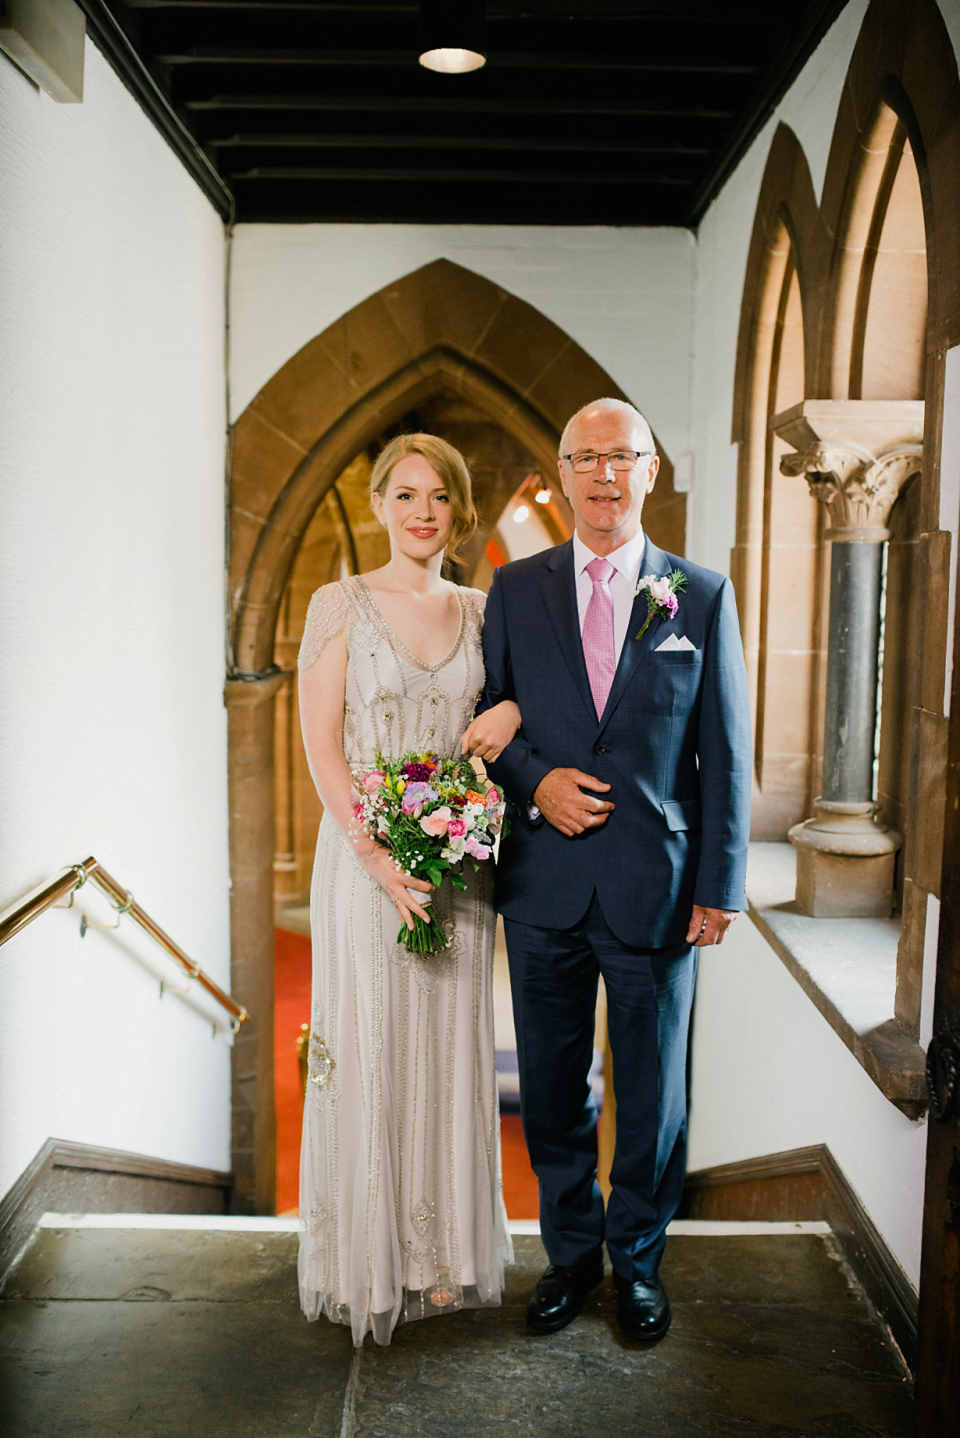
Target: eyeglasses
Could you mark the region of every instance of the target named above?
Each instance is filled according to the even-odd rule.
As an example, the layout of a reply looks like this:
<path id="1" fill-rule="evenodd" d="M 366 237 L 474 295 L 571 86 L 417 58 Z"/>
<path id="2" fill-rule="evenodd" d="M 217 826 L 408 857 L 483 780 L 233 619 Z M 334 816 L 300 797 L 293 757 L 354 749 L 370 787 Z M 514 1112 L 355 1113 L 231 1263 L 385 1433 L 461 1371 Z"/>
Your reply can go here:
<path id="1" fill-rule="evenodd" d="M 604 453 L 585 451 L 560 456 L 565 460 L 570 462 L 575 473 L 584 474 L 592 472 L 603 458 L 608 460 L 612 469 L 616 472 L 628 472 L 634 468 L 640 458 L 652 455 L 651 451 L 637 452 L 630 450 L 620 450 Z"/>

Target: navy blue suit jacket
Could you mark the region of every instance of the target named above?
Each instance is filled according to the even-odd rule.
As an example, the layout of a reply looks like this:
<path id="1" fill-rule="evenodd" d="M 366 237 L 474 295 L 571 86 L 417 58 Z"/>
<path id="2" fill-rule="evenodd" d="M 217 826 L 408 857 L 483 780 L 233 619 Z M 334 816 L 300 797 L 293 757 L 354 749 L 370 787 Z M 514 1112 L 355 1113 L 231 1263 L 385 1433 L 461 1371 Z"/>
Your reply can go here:
<path id="1" fill-rule="evenodd" d="M 598 719 L 590 691 L 579 627 L 572 542 L 497 569 L 487 602 L 482 642 L 487 676 L 481 711 L 508 697 L 518 702 L 523 727 L 489 770 L 512 803 L 511 831 L 500 847 L 495 904 L 506 917 L 543 928 L 568 929 L 583 917 L 595 892 L 606 920 L 621 941 L 637 947 L 659 947 L 683 942 L 694 902 L 707 907 L 743 910 L 751 780 L 750 723 L 744 662 L 732 585 L 722 576 L 658 549 L 647 539 L 642 573 L 663 576 L 680 567 L 689 579 L 672 622 L 654 618 L 640 642 L 635 637 L 648 613 L 644 594 L 636 600 L 615 678 L 603 713 Z M 575 767 L 609 783 L 615 808 L 603 826 L 569 838 L 544 821 L 527 817 L 532 793 L 554 767 Z M 671 632 L 691 640 L 695 650 L 656 652 Z"/>

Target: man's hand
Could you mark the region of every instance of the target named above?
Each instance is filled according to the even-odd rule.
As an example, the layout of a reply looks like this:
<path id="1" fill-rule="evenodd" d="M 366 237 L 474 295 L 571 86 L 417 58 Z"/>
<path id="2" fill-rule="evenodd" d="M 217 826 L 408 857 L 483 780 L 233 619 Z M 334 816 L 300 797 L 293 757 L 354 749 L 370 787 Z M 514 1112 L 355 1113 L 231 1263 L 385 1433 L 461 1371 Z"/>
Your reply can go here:
<path id="1" fill-rule="evenodd" d="M 695 904 L 686 937 L 686 943 L 699 947 L 720 944 L 730 926 L 737 917 L 738 912 L 700 906 Z"/>
<path id="2" fill-rule="evenodd" d="M 547 774 L 534 791 L 533 801 L 549 823 L 569 838 L 590 829 L 601 826 L 615 807 L 611 802 L 599 799 L 582 791 L 588 789 L 597 793 L 606 793 L 611 786 L 575 768 L 555 768 Z"/>

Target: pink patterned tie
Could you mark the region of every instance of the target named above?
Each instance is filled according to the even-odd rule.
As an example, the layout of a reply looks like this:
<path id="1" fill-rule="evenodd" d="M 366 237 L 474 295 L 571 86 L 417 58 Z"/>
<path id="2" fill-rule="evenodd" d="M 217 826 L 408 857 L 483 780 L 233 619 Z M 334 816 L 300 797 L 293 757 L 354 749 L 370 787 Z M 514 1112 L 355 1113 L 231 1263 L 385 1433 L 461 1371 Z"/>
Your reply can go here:
<path id="1" fill-rule="evenodd" d="M 583 650 L 592 694 L 598 717 L 602 715 L 616 671 L 617 662 L 614 635 L 614 606 L 608 583 L 616 570 L 606 559 L 597 556 L 585 566 L 593 584 L 593 590 L 585 614 L 582 633 Z"/>

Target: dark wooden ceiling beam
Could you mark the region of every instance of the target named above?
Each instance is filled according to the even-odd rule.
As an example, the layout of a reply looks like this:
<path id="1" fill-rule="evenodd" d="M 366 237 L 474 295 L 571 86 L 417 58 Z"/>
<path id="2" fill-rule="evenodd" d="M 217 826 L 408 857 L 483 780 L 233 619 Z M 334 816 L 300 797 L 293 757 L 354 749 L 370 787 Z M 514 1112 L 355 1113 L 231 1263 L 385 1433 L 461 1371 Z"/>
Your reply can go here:
<path id="1" fill-rule="evenodd" d="M 696 183 L 694 179 L 664 174 L 621 175 L 599 174 L 594 169 L 564 170 L 513 170 L 505 168 L 467 169 L 449 169 L 397 167 L 305 167 L 259 166 L 246 171 L 226 171 L 230 180 L 269 179 L 275 180 L 360 181 L 407 183 L 418 182 L 433 184 L 458 182 L 502 185 L 521 184 L 525 186 L 547 184 L 602 185 L 627 188 L 635 185 L 662 187 L 689 187 Z"/>
<path id="2" fill-rule="evenodd" d="M 198 111 L 228 108 L 244 111 L 323 111 L 357 113 L 391 113 L 400 111 L 436 114 L 602 115 L 636 118 L 664 116 L 728 122 L 736 116 L 730 108 L 711 108 L 693 103 L 663 102 L 656 104 L 632 97 L 603 97 L 566 96 L 562 98 L 500 97 L 452 97 L 418 96 L 387 97 L 363 95 L 252 95 L 218 94 L 182 101 L 188 110 Z"/>
<path id="3" fill-rule="evenodd" d="M 488 26 L 488 66 L 539 64 L 548 67 L 557 60 L 590 56 L 603 63 L 630 55 L 653 63 L 766 67 L 789 40 L 789 28 L 775 9 L 768 12 L 764 22 L 738 23 L 726 6 L 720 14 L 715 7 L 711 16 L 691 21 L 678 14 L 639 17 L 630 21 L 605 19 L 592 14 L 573 17 L 529 16 L 511 21 L 491 21 Z M 372 16 L 360 7 L 332 14 L 317 9 L 253 8 L 236 3 L 228 10 L 163 7 L 136 11 L 142 43 L 151 54 L 188 55 L 198 49 L 342 53 L 355 53 L 372 65 L 416 62 L 418 37 L 417 12 Z"/>
<path id="4" fill-rule="evenodd" d="M 192 110 L 192 122 L 205 141 L 227 138 L 239 132 L 269 135 L 297 134 L 307 141 L 352 134 L 360 137 L 388 132 L 395 137 L 424 136 L 443 142 L 467 138 L 485 143 L 546 140 L 589 145 L 645 144 L 716 149 L 718 137 L 731 121 L 693 115 L 645 114 L 639 119 L 617 113 L 568 113 L 539 109 L 519 114 L 512 110 L 476 112 L 473 108 L 443 111 L 442 116 L 393 103 L 385 109 L 355 112 L 348 109 L 250 109 L 225 103 L 215 109 Z"/>
<path id="5" fill-rule="evenodd" d="M 586 74 L 568 74 L 563 80 L 547 71 L 531 72 L 522 78 L 518 72 L 480 72 L 454 78 L 465 83 L 450 83 L 453 77 L 433 75 L 424 70 L 378 72 L 375 84 L 366 69 L 312 69 L 302 66 L 251 62 L 227 64 L 199 63 L 166 68 L 175 104 L 229 93 L 260 96 L 376 99 L 381 102 L 410 105 L 433 104 L 443 109 L 471 107 L 480 112 L 491 102 L 520 106 L 525 102 L 545 104 L 559 113 L 573 103 L 602 101 L 640 113 L 665 109 L 678 113 L 705 110 L 738 116 L 755 87 L 745 76 L 700 75 L 683 79 L 660 74 L 615 82 Z"/>
<path id="6" fill-rule="evenodd" d="M 249 222 L 266 221 L 294 223 L 419 223 L 577 225 L 680 225 L 688 203 L 683 190 L 638 187 L 626 192 L 614 186 L 596 187 L 589 192 L 590 203 L 572 212 L 568 185 L 528 187 L 462 183 L 445 186 L 412 183 L 371 185 L 368 181 L 341 182 L 280 180 L 239 180 L 235 182 L 238 210 Z"/>
<path id="7" fill-rule="evenodd" d="M 249 132 L 242 132 L 221 138 L 207 138 L 205 142 L 212 149 L 223 150 L 237 147 L 303 149 L 370 149 L 568 153 L 618 156 L 641 155 L 702 156 L 713 153 L 709 146 L 666 141 L 659 143 L 614 138 L 581 140 L 575 138 L 495 136 L 434 134 L 428 135 L 331 133 L 319 135 Z"/>
<path id="8" fill-rule="evenodd" d="M 280 49 L 237 49 L 196 47 L 188 52 L 157 52 L 155 58 L 168 65 L 232 65 L 243 64 L 295 66 L 322 69 L 375 67 L 405 70 L 419 77 L 416 51 L 288 51 Z M 485 72 L 486 76 L 499 69 L 566 71 L 581 71 L 586 73 L 732 76 L 755 76 L 761 67 L 756 64 L 733 63 L 719 59 L 691 59 L 677 62 L 657 61 L 627 55 L 613 56 L 519 54 L 491 54 Z"/>

